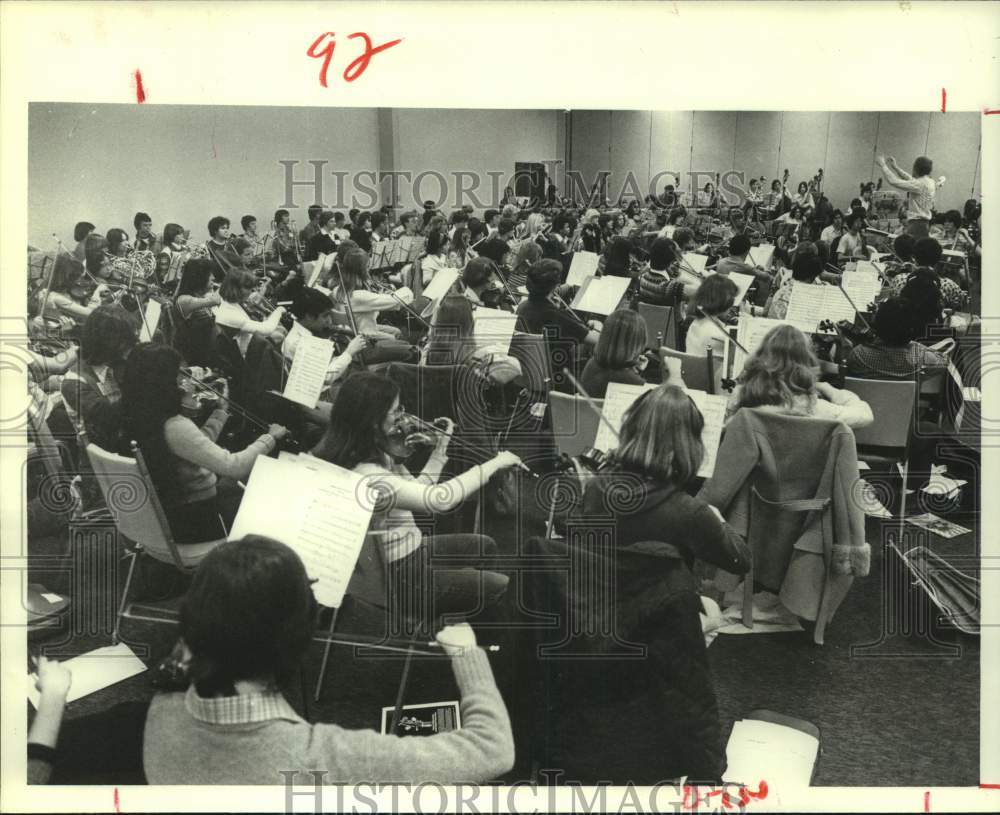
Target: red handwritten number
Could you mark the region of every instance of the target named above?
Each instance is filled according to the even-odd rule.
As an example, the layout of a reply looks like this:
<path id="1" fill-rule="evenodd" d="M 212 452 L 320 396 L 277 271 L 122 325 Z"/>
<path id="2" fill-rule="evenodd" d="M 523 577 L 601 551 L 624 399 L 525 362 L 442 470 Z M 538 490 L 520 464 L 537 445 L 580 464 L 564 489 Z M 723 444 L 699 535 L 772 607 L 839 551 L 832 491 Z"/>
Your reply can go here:
<path id="1" fill-rule="evenodd" d="M 357 79 L 365 72 L 373 56 L 400 43 L 402 39 L 396 39 L 374 46 L 369 35 L 363 32 L 356 32 L 348 35 L 348 39 L 363 39 L 364 51 L 350 63 L 345 69 L 342 76 L 345 81 L 350 83 Z M 307 50 L 307 57 L 324 59 L 320 72 L 319 81 L 322 87 L 328 87 L 328 71 L 336 45 L 334 32 L 327 31 L 320 35 L 310 46 Z M 327 37 L 329 40 L 321 50 L 317 50 Z"/>
<path id="2" fill-rule="evenodd" d="M 136 69 L 134 73 L 134 77 L 136 86 L 136 98 L 138 104 L 143 104 L 146 98 L 143 83 L 142 76 L 140 70 Z"/>
<path id="3" fill-rule="evenodd" d="M 942 87 L 941 92 L 941 112 L 944 113 L 946 112 L 946 106 L 947 98 L 946 89 Z"/>

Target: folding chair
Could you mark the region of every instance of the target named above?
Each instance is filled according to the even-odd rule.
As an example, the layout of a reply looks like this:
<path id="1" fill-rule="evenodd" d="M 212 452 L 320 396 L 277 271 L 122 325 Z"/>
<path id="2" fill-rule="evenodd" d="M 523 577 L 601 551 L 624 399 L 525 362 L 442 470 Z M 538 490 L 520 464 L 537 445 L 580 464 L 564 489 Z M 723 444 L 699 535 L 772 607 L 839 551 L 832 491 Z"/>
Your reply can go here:
<path id="1" fill-rule="evenodd" d="M 597 433 L 600 421 L 599 413 L 582 397 L 553 391 L 548 394 L 548 402 L 551 415 L 552 430 L 559 453 L 571 458 L 579 455 L 586 449 L 592 447 Z M 593 399 L 593 403 L 599 411 L 603 405 L 603 399 Z"/>
<path id="2" fill-rule="evenodd" d="M 671 306 L 662 306 L 639 302 L 637 308 L 638 313 L 645 321 L 647 329 L 647 348 L 655 350 L 662 347 L 666 347 L 674 350 L 678 350 L 678 335 L 679 331 L 675 308 Z"/>
<path id="3" fill-rule="evenodd" d="M 117 529 L 124 539 L 132 542 L 134 548 L 126 547 L 130 564 L 112 635 L 113 642 L 118 643 L 121 621 L 126 618 L 158 623 L 176 624 L 176 613 L 167 608 L 129 603 L 129 595 L 136 566 L 141 556 L 146 555 L 159 562 L 173 567 L 182 574 L 192 574 L 202 559 L 225 539 L 183 546 L 183 550 L 174 542 L 164 510 L 160 502 L 137 444 L 133 442 L 131 446 L 135 459 L 130 459 L 104 450 L 91 443 L 86 444 L 86 452 Z"/>
<path id="4" fill-rule="evenodd" d="M 901 521 L 905 519 L 906 486 L 909 472 L 909 450 L 917 401 L 917 382 L 910 380 L 881 380 L 844 377 L 844 388 L 854 393 L 870 405 L 874 418 L 873 424 L 854 430 L 859 459 L 869 464 L 882 464 L 891 469 L 898 464 L 902 466 L 902 487 L 900 491 L 899 510 Z"/>
<path id="5" fill-rule="evenodd" d="M 665 372 L 668 368 L 667 359 L 679 359 L 681 363 L 681 377 L 686 387 L 695 390 L 701 390 L 711 394 L 718 394 L 721 389 L 721 366 L 717 366 L 712 350 L 707 348 L 704 356 L 680 352 L 668 347 L 659 348 L 662 365 Z"/>

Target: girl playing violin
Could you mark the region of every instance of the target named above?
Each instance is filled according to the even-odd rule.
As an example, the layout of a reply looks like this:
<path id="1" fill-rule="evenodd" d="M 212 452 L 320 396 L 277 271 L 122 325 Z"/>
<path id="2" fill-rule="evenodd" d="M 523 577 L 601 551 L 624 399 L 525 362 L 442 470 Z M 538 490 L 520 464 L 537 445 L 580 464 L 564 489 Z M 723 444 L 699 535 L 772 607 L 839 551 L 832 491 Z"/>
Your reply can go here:
<path id="1" fill-rule="evenodd" d="M 648 364 L 648 359 L 644 353 L 647 337 L 647 328 L 645 320 L 638 312 L 627 309 L 620 309 L 613 312 L 605 321 L 593 355 L 586 364 L 581 375 L 581 384 L 590 397 L 604 399 L 609 383 L 640 385 L 645 383 L 642 373 Z"/>

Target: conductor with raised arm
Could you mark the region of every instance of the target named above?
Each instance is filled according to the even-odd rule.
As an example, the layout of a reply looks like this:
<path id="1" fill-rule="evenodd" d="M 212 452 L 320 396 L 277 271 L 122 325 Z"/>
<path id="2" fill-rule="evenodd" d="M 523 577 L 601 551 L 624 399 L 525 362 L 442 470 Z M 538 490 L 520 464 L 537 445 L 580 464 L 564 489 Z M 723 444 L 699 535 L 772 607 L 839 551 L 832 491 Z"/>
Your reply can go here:
<path id="1" fill-rule="evenodd" d="M 925 156 L 918 157 L 914 160 L 912 176 L 899 168 L 894 157 L 879 156 L 877 160 L 888 184 L 908 193 L 906 232 L 917 239 L 928 236 L 930 219 L 932 214 L 936 189 L 936 183 L 931 177 L 933 166 L 932 160 Z"/>

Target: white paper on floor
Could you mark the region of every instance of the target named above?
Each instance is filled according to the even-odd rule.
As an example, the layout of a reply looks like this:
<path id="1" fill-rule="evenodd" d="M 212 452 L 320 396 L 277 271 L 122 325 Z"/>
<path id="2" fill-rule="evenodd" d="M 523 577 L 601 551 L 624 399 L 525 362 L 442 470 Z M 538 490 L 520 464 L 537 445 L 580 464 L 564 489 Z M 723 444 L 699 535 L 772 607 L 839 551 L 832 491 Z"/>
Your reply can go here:
<path id="1" fill-rule="evenodd" d="M 880 501 L 877 495 L 875 488 L 869 483 L 863 479 L 859 479 L 859 488 L 855 492 L 861 507 L 866 515 L 870 517 L 883 518 L 890 518 L 893 516 Z"/>
<path id="2" fill-rule="evenodd" d="M 752 629 L 746 628 L 742 622 L 743 583 L 724 596 L 723 603 L 726 607 L 722 613 L 728 623 L 716 631 L 721 634 L 760 634 L 799 631 L 804 631 L 796 617 L 782 605 L 777 595 L 769 592 L 758 592 L 753 595 Z"/>
<path id="3" fill-rule="evenodd" d="M 699 615 L 703 632 L 705 639 L 706 647 L 710 646 L 717 636 L 719 629 L 729 624 L 729 622 L 722 612 L 718 604 L 711 597 L 703 596 L 701 598 L 703 610 Z"/>

